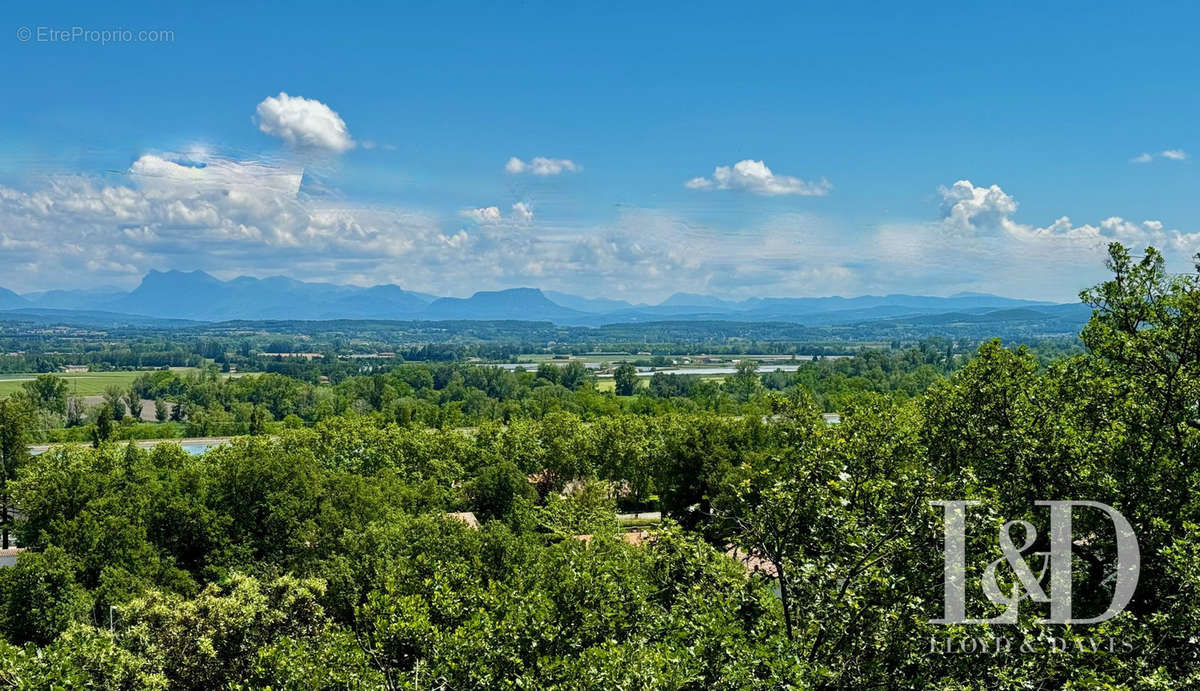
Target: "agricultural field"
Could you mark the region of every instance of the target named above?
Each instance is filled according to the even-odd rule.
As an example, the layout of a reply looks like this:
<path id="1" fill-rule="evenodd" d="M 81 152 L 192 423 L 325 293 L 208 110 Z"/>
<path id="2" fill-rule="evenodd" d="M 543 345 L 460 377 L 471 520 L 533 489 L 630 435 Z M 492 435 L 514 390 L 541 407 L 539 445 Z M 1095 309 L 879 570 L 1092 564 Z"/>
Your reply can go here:
<path id="1" fill-rule="evenodd" d="M 126 388 L 145 371 L 126 371 L 63 373 L 54 373 L 68 383 L 70 396 L 100 396 L 109 385 Z M 21 390 L 23 383 L 34 379 L 38 373 L 0 374 L 0 399 Z"/>
<path id="2" fill-rule="evenodd" d="M 562 364 L 573 360 L 588 363 L 595 363 L 600 364 L 635 360 L 641 357 L 631 353 L 609 353 L 572 355 L 568 357 L 559 356 L 549 353 L 522 353 L 515 358 L 515 362 L 538 364 L 545 362 L 552 362 L 556 364 Z"/>
<path id="3" fill-rule="evenodd" d="M 607 377 L 598 378 L 595 383 L 597 391 L 602 392 L 615 392 L 615 380 L 610 376 Z M 650 375 L 643 375 L 639 374 L 637 385 L 640 390 L 645 390 L 648 386 Z M 727 375 L 708 375 L 699 377 L 703 381 L 713 381 L 720 382 L 724 380 Z"/>

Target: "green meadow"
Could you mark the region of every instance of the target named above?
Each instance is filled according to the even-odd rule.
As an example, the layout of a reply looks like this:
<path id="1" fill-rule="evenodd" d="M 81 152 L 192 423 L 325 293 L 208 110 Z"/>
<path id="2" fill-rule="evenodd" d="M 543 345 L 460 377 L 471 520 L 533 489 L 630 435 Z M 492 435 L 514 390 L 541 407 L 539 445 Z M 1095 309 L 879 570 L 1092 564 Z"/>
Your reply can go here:
<path id="1" fill-rule="evenodd" d="M 107 387 L 115 385 L 123 388 L 127 387 L 136 378 L 145 371 L 113 371 L 109 372 L 54 373 L 68 383 L 70 396 L 92 396 L 101 395 Z M 0 397 L 4 397 L 21 390 L 22 384 L 35 378 L 37 373 L 0 374 Z"/>

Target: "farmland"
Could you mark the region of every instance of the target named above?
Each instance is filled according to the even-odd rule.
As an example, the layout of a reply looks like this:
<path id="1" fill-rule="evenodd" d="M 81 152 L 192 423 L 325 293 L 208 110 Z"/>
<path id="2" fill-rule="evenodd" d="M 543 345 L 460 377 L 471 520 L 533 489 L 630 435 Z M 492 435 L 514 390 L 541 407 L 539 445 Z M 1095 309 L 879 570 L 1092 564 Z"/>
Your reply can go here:
<path id="1" fill-rule="evenodd" d="M 97 372 L 67 373 L 58 375 L 68 383 L 70 394 L 76 396 L 94 396 L 102 394 L 107 387 L 112 386 L 127 388 L 137 376 L 143 373 L 139 371 L 114 371 L 112 372 Z M 21 390 L 23 383 L 35 379 L 37 373 L 0 374 L 0 397 L 4 397 Z"/>

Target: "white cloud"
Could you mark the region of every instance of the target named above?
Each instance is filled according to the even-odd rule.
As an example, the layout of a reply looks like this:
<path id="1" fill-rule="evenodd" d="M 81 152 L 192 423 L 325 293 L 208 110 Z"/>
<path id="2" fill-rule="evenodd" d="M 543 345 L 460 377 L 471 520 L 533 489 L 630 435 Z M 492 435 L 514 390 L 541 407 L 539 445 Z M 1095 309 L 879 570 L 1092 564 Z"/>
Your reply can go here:
<path id="1" fill-rule="evenodd" d="M 214 190 L 233 190 L 237 195 L 256 194 L 267 192 L 293 196 L 299 192 L 303 171 L 297 168 L 286 168 L 253 161 L 236 161 L 205 155 L 199 158 L 172 155 L 145 154 L 132 164 L 129 172 L 143 190 L 160 194 L 210 192 Z"/>
<path id="2" fill-rule="evenodd" d="M 300 169 L 256 161 L 229 160 L 199 150 L 185 155 L 160 152 L 139 157 L 120 181 L 74 176 L 53 178 L 23 189 L 0 186 L 0 257 L 13 268 L 0 283 L 19 290 L 104 284 L 132 285 L 150 268 L 204 269 L 222 276 L 284 274 L 308 280 L 395 284 L 445 295 L 525 285 L 646 301 L 682 291 L 738 297 L 886 293 L 901 292 L 943 294 L 969 289 L 1025 297 L 1070 299 L 1077 290 L 1104 278 L 1103 246 L 1113 239 L 1138 248 L 1153 244 L 1166 252 L 1170 266 L 1181 267 L 1200 246 L 1200 234 L 1176 231 L 1155 220 L 1136 222 L 1112 215 L 1084 225 L 1063 217 L 1038 226 L 1017 220 L 1018 201 L 1003 188 L 961 180 L 940 190 L 941 216 L 935 220 L 852 228 L 809 214 L 775 214 L 746 225 L 707 226 L 688 217 L 657 210 L 621 208 L 613 219 L 589 224 L 549 222 L 535 217 L 529 202 L 484 206 L 446 214 L 386 206 L 364 207 L 310 195 Z"/>
<path id="3" fill-rule="evenodd" d="M 521 222 L 529 222 L 533 220 L 534 215 L 532 210 L 529 205 L 524 202 L 517 202 L 512 205 L 512 216 L 514 220 Z"/>
<path id="4" fill-rule="evenodd" d="M 1106 277 L 1103 262 L 1107 245 L 1115 240 L 1138 250 L 1152 244 L 1164 252 L 1173 267 L 1187 266 L 1192 255 L 1200 248 L 1200 234 L 1168 229 L 1159 220 L 1130 221 L 1117 216 L 1107 217 L 1095 224 L 1076 224 L 1065 215 L 1041 227 L 1013 219 L 1018 203 L 999 186 L 977 186 L 963 179 L 951 186 L 941 188 L 943 219 L 937 224 L 889 225 L 880 232 L 880 245 L 896 266 L 913 266 L 912 280 L 940 280 L 963 290 L 981 290 L 1017 296 L 1070 299 L 1074 292 Z"/>
<path id="5" fill-rule="evenodd" d="M 406 255 L 435 238 L 439 223 L 428 214 L 402 209 L 363 208 L 330 205 L 308 197 L 300 190 L 301 171 L 254 162 L 155 154 L 134 160 L 122 185 L 82 176 L 58 176 L 29 191 L 0 186 L 0 245 L 7 261 L 37 263 L 39 273 L 6 280 L 18 288 L 75 287 L 70 281 L 126 284 L 151 268 L 193 268 L 251 274 L 280 273 L 301 277 L 320 275 L 336 281 L 347 269 Z"/>
<path id="6" fill-rule="evenodd" d="M 511 208 L 511 213 L 506 219 L 502 214 L 498 206 L 481 207 L 461 210 L 460 215 L 479 224 L 500 224 L 506 220 L 516 223 L 527 223 L 533 220 L 534 215 L 530 206 L 524 202 L 515 202 Z"/>
<path id="7" fill-rule="evenodd" d="M 1017 202 L 997 185 L 977 186 L 967 180 L 960 180 L 949 187 L 940 187 L 939 192 L 942 197 L 943 225 L 947 231 L 966 231 L 977 234 L 1000 233 L 1018 240 L 1041 238 L 1084 241 L 1102 247 L 1113 241 L 1136 244 L 1150 243 L 1169 249 L 1185 250 L 1200 245 L 1200 233 L 1185 233 L 1175 230 L 1164 230 L 1164 224 L 1156 219 L 1135 223 L 1116 216 L 1107 217 L 1096 224 L 1075 225 L 1067 216 L 1060 217 L 1048 225 L 1040 227 L 1017 222 L 1011 217 L 1017 210 Z"/>
<path id="8" fill-rule="evenodd" d="M 524 172 L 526 168 L 525 162 L 516 157 L 510 157 L 505 167 L 506 172 L 513 174 L 518 174 Z"/>
<path id="9" fill-rule="evenodd" d="M 456 249 L 464 246 L 469 241 L 470 237 L 464 228 L 451 235 L 439 234 L 438 237 L 441 242 L 447 246 Z"/>
<path id="10" fill-rule="evenodd" d="M 500 221 L 459 228 L 463 215 L 444 217 L 407 209 L 336 204 L 308 196 L 298 182 L 300 171 L 276 169 L 261 163 L 157 154 L 135 160 L 125 180 L 115 184 L 77 175 L 53 180 L 26 190 L 0 186 L 0 249 L 7 265 L 30 270 L 8 274 L 6 287 L 22 290 L 102 284 L 132 285 L 150 268 L 204 269 L 222 276 L 284 274 L 308 280 L 367 283 L 394 282 L 407 287 L 446 295 L 531 284 L 558 290 L 631 291 L 633 297 L 707 288 L 738 290 L 820 290 L 818 276 L 839 277 L 839 268 L 796 268 L 794 237 L 765 231 L 758 242 L 745 243 L 738 237 L 706 229 L 658 212 L 622 211 L 616 220 L 587 227 L 538 223 L 528 202 L 517 202 L 505 213 L 501 207 L 480 207 L 479 219 Z M 802 275 L 815 283 L 800 284 Z"/>
<path id="11" fill-rule="evenodd" d="M 464 209 L 458 213 L 463 216 L 478 223 L 497 223 L 502 220 L 501 213 L 497 206 L 490 206 L 470 209 Z"/>
<path id="12" fill-rule="evenodd" d="M 978 187 L 966 180 L 959 180 L 950 187 L 942 187 L 938 189 L 942 197 L 942 208 L 945 219 L 952 227 L 964 230 L 974 228 L 977 223 L 998 222 L 1016 211 L 1017 203 L 998 186 Z"/>
<path id="13" fill-rule="evenodd" d="M 543 157 L 534 157 L 528 163 L 517 157 L 511 157 L 506 164 L 505 171 L 511 174 L 529 173 L 539 176 L 549 176 L 558 175 L 564 172 L 578 172 L 583 168 L 570 159 L 558 159 Z"/>
<path id="14" fill-rule="evenodd" d="M 736 189 L 763 196 L 799 195 L 804 196 L 826 196 L 832 189 L 832 184 L 824 179 L 815 182 L 802 180 L 796 177 L 775 174 L 761 161 L 747 159 L 730 166 L 717 166 L 710 178 L 698 177 L 688 180 L 684 186 L 690 189 L 714 189 L 723 190 Z"/>
<path id="15" fill-rule="evenodd" d="M 1183 149 L 1166 149 L 1156 154 L 1148 153 L 1142 153 L 1130 159 L 1131 163 L 1145 164 L 1151 162 L 1156 158 L 1164 158 L 1169 160 L 1180 161 L 1188 159 L 1188 155 Z"/>
<path id="16" fill-rule="evenodd" d="M 259 129 L 264 133 L 281 138 L 289 144 L 298 148 L 320 150 L 341 153 L 355 146 L 345 123 L 338 114 L 322 102 L 281 92 L 277 97 L 268 97 L 257 105 L 256 118 Z"/>

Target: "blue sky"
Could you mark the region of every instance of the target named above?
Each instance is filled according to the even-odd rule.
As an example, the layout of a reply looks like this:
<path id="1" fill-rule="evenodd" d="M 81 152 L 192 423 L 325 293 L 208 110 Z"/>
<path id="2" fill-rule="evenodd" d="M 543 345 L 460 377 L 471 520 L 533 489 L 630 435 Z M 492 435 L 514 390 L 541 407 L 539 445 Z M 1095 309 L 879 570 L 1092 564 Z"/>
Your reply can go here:
<path id="1" fill-rule="evenodd" d="M 1104 275 L 1100 249 L 1109 239 L 1162 246 L 1178 270 L 1200 246 L 1200 196 L 1197 190 L 1198 61 L 1185 27 L 1197 25 L 1197 10 L 1183 3 L 1149 10 L 1089 3 L 901 6 L 787 3 L 746 9 L 724 4 L 395 4 L 373 11 L 333 7 L 327 3 L 205 4 L 191 9 L 129 2 L 114 10 L 80 2 L 10 7 L 0 45 L 0 190 L 0 256 L 10 268 L 0 283 L 16 290 L 132 284 L 149 268 L 205 269 L 220 276 L 271 274 L 365 284 L 383 282 L 443 294 L 528 285 L 586 294 L 655 301 L 679 290 L 734 296 L 981 291 L 1063 300 Z M 173 32 L 160 42 L 37 39 L 73 29 Z M 526 162 L 522 173 L 505 170 L 512 156 Z"/>

